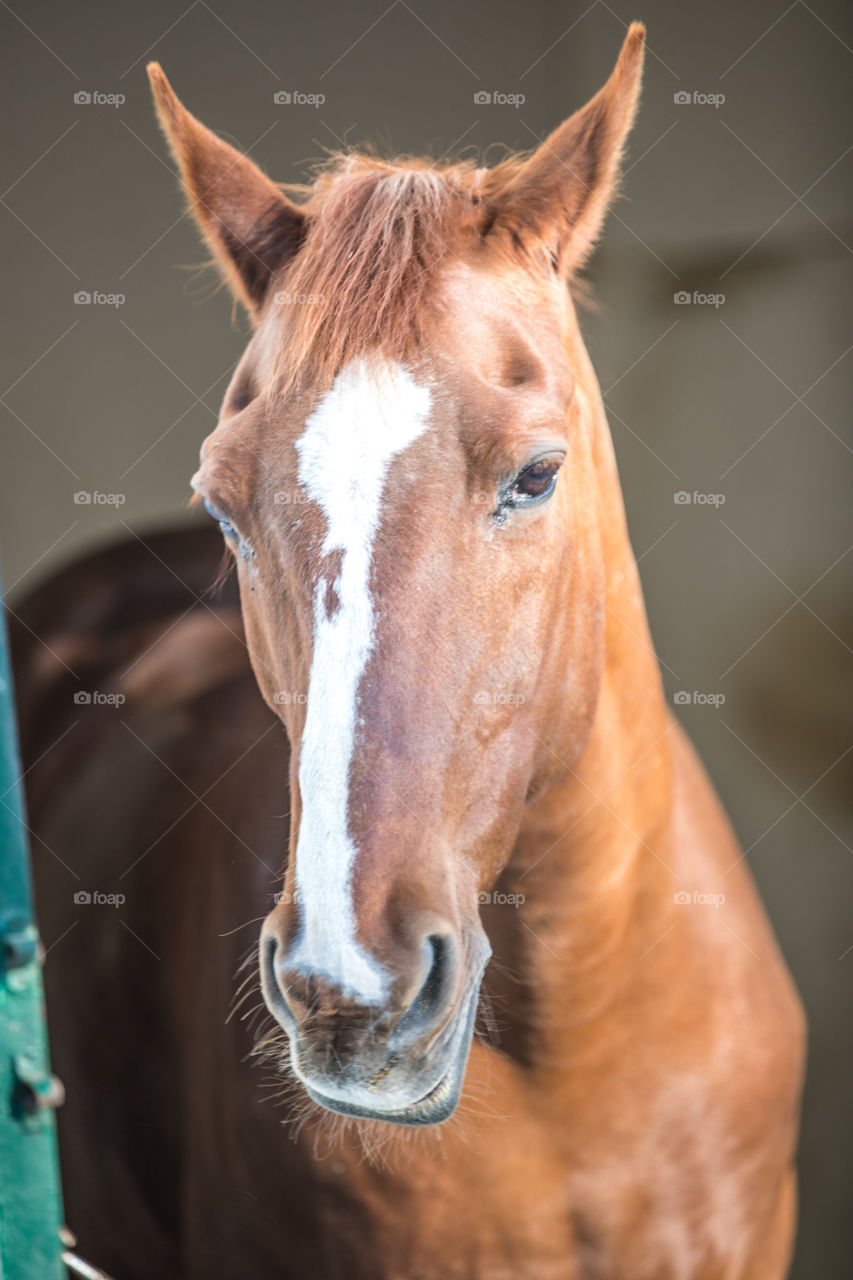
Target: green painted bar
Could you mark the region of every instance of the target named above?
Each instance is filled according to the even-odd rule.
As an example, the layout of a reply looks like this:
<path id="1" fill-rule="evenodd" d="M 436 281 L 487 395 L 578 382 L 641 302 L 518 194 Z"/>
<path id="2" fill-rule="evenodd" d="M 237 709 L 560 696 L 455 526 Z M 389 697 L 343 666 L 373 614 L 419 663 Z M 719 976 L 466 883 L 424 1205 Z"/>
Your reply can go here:
<path id="1" fill-rule="evenodd" d="M 65 1280 L 59 1233 L 63 1218 L 54 1111 L 60 1088 L 50 1074 L 38 934 L 34 922 L 27 838 L 5 617 L 0 617 L 0 936 L 2 955 L 0 974 L 0 1280 Z"/>

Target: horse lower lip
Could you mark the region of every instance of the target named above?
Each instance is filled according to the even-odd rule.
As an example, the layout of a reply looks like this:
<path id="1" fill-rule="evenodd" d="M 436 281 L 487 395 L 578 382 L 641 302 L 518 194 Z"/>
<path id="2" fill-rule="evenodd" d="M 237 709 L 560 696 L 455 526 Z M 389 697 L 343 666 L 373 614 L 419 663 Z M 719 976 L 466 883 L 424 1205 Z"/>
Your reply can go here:
<path id="1" fill-rule="evenodd" d="M 436 1117 L 436 1113 L 446 1105 L 448 1095 L 451 1089 L 449 1078 L 451 1073 L 449 1070 L 432 1089 L 418 1101 L 404 1106 L 396 1110 L 386 1111 L 358 1105 L 348 1106 L 309 1088 L 308 1092 L 314 1101 L 329 1110 L 358 1118 L 381 1120 L 391 1123 L 404 1124 L 431 1124 L 445 1116 Z"/>
<path id="2" fill-rule="evenodd" d="M 447 1084 L 450 1073 L 449 1068 L 442 1076 L 436 1085 L 427 1092 L 423 1097 L 409 1105 L 405 1110 L 413 1110 L 418 1109 L 434 1101 L 442 1092 Z"/>
<path id="3" fill-rule="evenodd" d="M 435 1085 L 425 1094 L 420 1098 L 399 1108 L 386 1113 L 391 1118 L 396 1115 L 413 1114 L 429 1111 L 434 1104 L 443 1098 L 446 1090 L 449 1086 L 449 1079 L 453 1068 L 448 1068 Z M 331 1109 L 334 1109 L 334 1102 L 330 1099 L 324 1099 L 322 1094 L 316 1093 L 317 1100 L 323 1101 L 325 1105 L 331 1105 Z M 383 1118 L 382 1110 L 376 1110 L 376 1118 Z"/>

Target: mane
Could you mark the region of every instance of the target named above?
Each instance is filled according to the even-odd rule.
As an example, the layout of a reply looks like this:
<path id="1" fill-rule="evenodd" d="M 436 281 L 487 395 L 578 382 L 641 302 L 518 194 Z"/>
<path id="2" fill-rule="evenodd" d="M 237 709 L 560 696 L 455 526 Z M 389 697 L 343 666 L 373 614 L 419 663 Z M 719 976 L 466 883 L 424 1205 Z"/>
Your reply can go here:
<path id="1" fill-rule="evenodd" d="M 390 162 L 365 153 L 335 153 L 320 169 L 312 186 L 288 185 L 288 193 L 302 198 L 307 227 L 301 246 L 278 284 L 275 303 L 287 320 L 286 366 L 280 368 L 281 390 L 290 391 L 309 374 L 314 385 L 326 386 L 349 359 L 369 349 L 379 349 L 393 359 L 406 360 L 418 341 L 425 297 L 441 262 L 487 232 L 494 218 L 494 195 L 524 161 L 517 153 L 491 168 L 477 168 L 473 160 L 439 164 L 426 158 L 402 157 Z"/>

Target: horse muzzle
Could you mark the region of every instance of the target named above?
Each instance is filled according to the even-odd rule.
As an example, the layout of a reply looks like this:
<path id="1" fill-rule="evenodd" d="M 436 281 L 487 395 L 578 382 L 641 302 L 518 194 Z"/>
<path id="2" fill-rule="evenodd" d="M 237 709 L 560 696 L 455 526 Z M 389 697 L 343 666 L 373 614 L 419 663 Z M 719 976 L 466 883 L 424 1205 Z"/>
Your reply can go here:
<path id="1" fill-rule="evenodd" d="M 262 989 L 267 1006 L 288 1036 L 291 1068 L 314 1102 L 341 1115 L 415 1126 L 441 1123 L 454 1112 L 460 1097 L 475 1023 L 481 977 L 491 951 L 484 934 L 479 930 L 473 963 L 463 959 L 461 946 L 450 932 L 432 932 L 422 942 L 423 961 L 414 979 L 399 974 L 384 1005 L 362 1003 L 320 973 L 292 967 L 276 930 L 274 912 L 263 927 L 260 956 Z"/>

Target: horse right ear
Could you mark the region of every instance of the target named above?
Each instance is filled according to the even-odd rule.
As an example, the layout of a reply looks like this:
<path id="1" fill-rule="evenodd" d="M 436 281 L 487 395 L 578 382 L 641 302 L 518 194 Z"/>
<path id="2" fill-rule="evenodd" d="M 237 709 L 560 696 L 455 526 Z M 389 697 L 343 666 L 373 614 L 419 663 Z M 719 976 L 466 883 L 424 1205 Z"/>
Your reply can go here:
<path id="1" fill-rule="evenodd" d="M 532 233 L 544 242 L 557 269 L 569 277 L 588 257 L 598 236 L 617 183 L 620 157 L 636 112 L 642 72 L 645 37 L 644 25 L 635 22 L 630 26 L 615 68 L 605 86 L 582 108 L 556 129 L 521 167 L 500 196 L 499 220 L 522 233 Z"/>
<path id="2" fill-rule="evenodd" d="M 161 125 L 179 166 L 189 205 L 234 293 L 245 304 L 254 320 L 258 317 L 273 276 L 298 249 L 304 234 L 304 215 L 252 161 L 207 129 L 181 104 L 158 63 L 150 63 L 147 71 Z"/>

